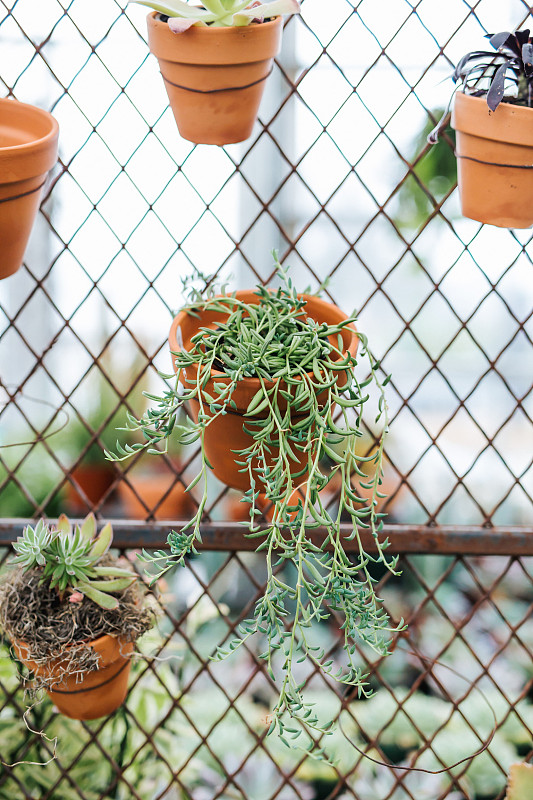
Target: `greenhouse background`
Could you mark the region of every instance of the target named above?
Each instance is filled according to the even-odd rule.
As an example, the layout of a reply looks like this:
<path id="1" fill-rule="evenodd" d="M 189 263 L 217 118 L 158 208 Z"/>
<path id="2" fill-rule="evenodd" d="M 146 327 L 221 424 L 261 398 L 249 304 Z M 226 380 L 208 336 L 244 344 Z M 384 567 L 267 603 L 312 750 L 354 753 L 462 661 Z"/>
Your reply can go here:
<path id="1" fill-rule="evenodd" d="M 451 132 L 432 150 L 424 138 L 449 102 L 452 67 L 466 51 L 485 47 L 484 34 L 531 26 L 531 9 L 524 1 L 406 0 L 303 0 L 301 15 L 286 18 L 283 43 L 250 140 L 221 148 L 192 144 L 179 137 L 155 58 L 147 52 L 144 8 L 110 1 L 0 0 L 0 93 L 51 110 L 60 125 L 60 151 L 21 270 L 0 286 L 0 543 L 5 546 L 20 533 L 25 520 L 66 510 L 78 518 L 94 509 L 100 519 L 113 519 L 116 544 L 133 559 L 136 549 L 164 546 L 168 531 L 198 503 L 198 489 L 184 502 L 184 490 L 196 472 L 199 456 L 195 447 L 110 465 L 101 452 L 114 446 L 127 411 L 141 415 L 147 406 L 143 391 L 160 392 L 171 366 L 167 332 L 190 284 L 227 283 L 232 289 L 272 282 L 274 249 L 298 285 L 316 290 L 326 280 L 325 296 L 356 315 L 389 382 L 390 432 L 385 450 L 386 532 L 401 558 L 402 578 L 383 576 L 379 587 L 392 618 L 409 622 L 388 659 L 376 659 L 362 646 L 358 656 L 376 692 L 369 701 L 350 696 L 312 670 L 301 670 L 319 709 L 338 716 L 341 724 L 328 741 L 334 765 L 315 762 L 266 735 L 274 687 L 253 647 L 218 665 L 209 660 L 261 594 L 265 568 L 243 533 L 240 497 L 212 478 L 202 556 L 168 577 L 157 602 L 162 611 L 156 631 L 144 638 L 126 705 L 113 716 L 92 724 L 62 719 L 46 701 L 32 710 L 31 728 L 58 738 L 57 758 L 45 767 L 26 764 L 0 769 L 0 798 L 79 798 L 311 800 L 502 800 L 510 765 L 533 755 L 531 576 L 533 549 L 533 293 L 531 232 L 482 226 L 460 215 Z M 49 761 L 55 745 L 28 731 L 22 719 L 24 701 L 12 663 L 0 660 L 0 755 L 5 764 Z M 107 472 L 107 483 L 97 496 L 88 490 L 83 474 L 96 466 Z M 321 644 L 338 659 L 339 629 L 324 623 Z M 370 416 L 362 446 L 370 450 L 378 431 Z M 453 769 L 449 766 L 484 747 L 496 723 L 496 732 L 485 752 Z"/>

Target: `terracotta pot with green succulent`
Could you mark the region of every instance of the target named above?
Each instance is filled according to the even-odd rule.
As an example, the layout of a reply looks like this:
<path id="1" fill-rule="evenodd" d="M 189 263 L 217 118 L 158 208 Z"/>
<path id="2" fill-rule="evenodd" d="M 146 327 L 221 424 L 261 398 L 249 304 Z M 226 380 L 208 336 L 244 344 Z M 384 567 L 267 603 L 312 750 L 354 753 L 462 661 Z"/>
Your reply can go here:
<path id="1" fill-rule="evenodd" d="M 458 181 L 463 215 L 478 221 L 508 228 L 530 228 L 533 224 L 533 40 L 528 29 L 511 33 L 505 32 L 487 35 L 494 51 L 476 50 L 465 55 L 454 70 L 453 79 L 464 90 L 455 92 L 451 126 L 456 129 L 456 152 L 458 163 Z M 427 139 L 434 144 L 445 124 L 442 120 Z"/>
<path id="2" fill-rule="evenodd" d="M 137 574 L 124 566 L 109 552 L 113 534 L 108 522 L 97 535 L 96 521 L 92 513 L 79 525 L 73 526 L 63 514 L 55 526 L 41 520 L 33 527 L 28 525 L 13 547 L 18 555 L 9 562 L 13 568 L 0 585 L 0 626 L 11 642 L 13 653 L 34 675 L 34 689 L 44 688 L 60 712 L 71 718 L 88 720 L 111 714 L 125 699 L 134 642 L 152 626 L 152 613 L 144 607 L 142 594 L 136 584 Z"/>
<path id="3" fill-rule="evenodd" d="M 186 139 L 196 143 L 222 145 L 243 141 L 251 135 L 267 79 L 271 72 L 273 60 L 280 48 L 284 14 L 299 13 L 298 0 L 276 0 L 260 3 L 247 0 L 203 0 L 201 6 L 190 5 L 182 0 L 132 0 L 153 9 L 147 19 L 150 50 L 156 56 L 180 134 Z"/>
<path id="4" fill-rule="evenodd" d="M 391 633 L 402 627 L 392 625 L 377 595 L 370 565 L 377 562 L 395 574 L 397 559 L 386 554 L 387 542 L 380 539 L 383 515 L 377 508 L 381 492 L 383 449 L 388 416 L 384 387 L 388 380 L 372 357 L 365 336 L 354 327 L 355 317 L 344 314 L 338 307 L 308 293 L 298 294 L 287 271 L 275 260 L 281 287 L 218 295 L 213 292 L 184 309 L 172 324 L 171 345 L 177 377 L 175 389 L 167 392 L 140 420 L 130 420 L 131 428 L 143 431 L 145 444 L 119 446 L 115 458 L 126 458 L 145 447 L 158 453 L 156 446 L 175 436 L 184 444 L 201 443 L 202 466 L 188 488 L 200 486 L 197 512 L 180 531 L 172 531 L 167 539 L 171 553 L 144 554 L 145 561 L 158 566 L 159 575 L 176 564 L 183 565 L 201 538 L 201 526 L 211 471 L 228 484 L 240 488 L 243 504 L 248 504 L 248 536 L 256 538 L 266 561 L 266 589 L 255 608 L 254 616 L 241 624 L 237 638 L 218 650 L 217 657 L 224 658 L 254 635 L 265 638 L 263 658 L 274 681 L 281 677 L 280 694 L 272 713 L 271 731 L 277 730 L 287 743 L 297 738 L 300 721 L 311 735 L 328 727 L 319 720 L 312 704 L 303 698 L 298 663 L 306 659 L 329 676 L 366 694 L 368 687 L 357 661 L 355 642 L 365 642 L 382 656 L 388 653 Z M 334 610 L 342 617 L 344 658 L 335 664 L 315 642 L 315 627 Z M 366 387 L 372 384 L 377 406 L 372 415 L 380 427 L 374 452 L 364 458 L 355 446 L 364 429 L 363 414 L 369 400 Z M 339 482 L 339 508 L 332 516 L 322 498 L 330 481 Z M 344 538 L 358 542 L 358 556 L 350 557 L 344 549 Z M 361 536 L 363 530 L 371 531 L 372 552 L 365 552 Z M 183 406 L 190 408 L 190 425 L 180 424 L 178 415 Z M 265 525 L 256 524 L 267 502 L 270 507 Z M 341 529 L 341 518 L 352 520 L 346 529 Z M 290 568 L 283 574 L 276 569 L 281 563 Z M 334 467 L 324 467 L 326 455 Z"/>

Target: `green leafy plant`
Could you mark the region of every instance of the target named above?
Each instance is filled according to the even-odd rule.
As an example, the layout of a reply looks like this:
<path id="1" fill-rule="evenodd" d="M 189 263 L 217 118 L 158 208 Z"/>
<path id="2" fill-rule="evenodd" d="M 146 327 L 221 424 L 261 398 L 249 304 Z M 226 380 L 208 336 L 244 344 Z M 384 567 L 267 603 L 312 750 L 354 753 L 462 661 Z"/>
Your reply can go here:
<path id="1" fill-rule="evenodd" d="M 13 546 L 18 555 L 8 563 L 21 567 L 24 572 L 34 569 L 42 570 L 41 584 L 47 584 L 50 590 L 56 590 L 62 599 L 67 590 L 79 592 L 85 595 L 102 608 L 113 609 L 118 606 L 118 599 L 110 593 L 122 591 L 131 585 L 137 578 L 136 574 L 116 566 L 103 566 L 98 563 L 108 551 L 112 541 L 112 527 L 108 522 L 97 535 L 95 517 L 91 514 L 79 525 L 73 526 L 65 515 L 61 515 L 56 526 L 48 526 L 41 518 L 34 528 L 29 524 Z"/>
<path id="2" fill-rule="evenodd" d="M 202 466 L 188 488 L 189 492 L 203 480 L 203 490 L 196 515 L 178 532 L 172 531 L 167 538 L 171 553 L 142 554 L 145 561 L 157 565 L 164 561 L 153 581 L 176 564 L 182 565 L 201 537 L 201 520 L 207 500 L 207 479 L 210 466 L 205 449 L 205 435 L 212 423 L 237 409 L 234 397 L 244 379 L 255 378 L 259 387 L 242 420 L 250 445 L 234 453 L 234 460 L 250 485 L 242 500 L 250 506 L 249 536 L 261 539 L 257 549 L 265 553 L 267 576 L 265 594 L 256 604 L 254 616 L 240 624 L 238 637 L 217 651 L 215 659 L 224 659 L 257 633 L 266 639 L 266 649 L 261 655 L 273 680 L 279 656 L 282 674 L 280 693 L 273 713 L 269 732 L 277 731 L 288 746 L 303 732 L 285 719 L 300 721 L 310 734 L 329 730 L 304 698 L 296 664 L 306 658 L 334 680 L 356 686 L 360 694 L 370 694 L 365 678 L 355 661 L 355 640 L 362 640 L 382 656 L 388 653 L 390 634 L 403 626 L 392 627 L 376 593 L 370 564 L 379 563 L 396 575 L 397 558 L 387 556 L 388 541 L 379 539 L 383 514 L 377 511 L 381 485 L 384 439 L 389 421 L 384 389 L 389 378 L 379 378 L 379 366 L 370 353 L 366 337 L 352 326 L 356 316 L 346 317 L 338 324 L 318 323 L 305 312 L 310 296 L 298 294 L 287 272 L 275 258 L 281 287 L 274 291 L 258 286 L 253 302 L 243 302 L 234 294 L 210 295 L 189 305 L 188 313 L 198 317 L 199 331 L 191 340 L 191 348 L 173 353 L 177 374 L 176 386 L 161 397 L 149 395 L 154 404 L 139 421 L 130 417 L 129 428 L 143 431 L 145 443 L 118 447 L 111 459 L 122 460 L 144 448 L 157 453 L 155 446 L 176 435 L 184 445 L 200 440 L 202 448 Z M 345 667 L 337 668 L 313 638 L 312 629 L 334 611 L 343 617 Z M 365 457 L 357 453 L 356 442 L 363 433 L 363 411 L 369 399 L 366 389 L 371 383 L 378 396 L 375 422 L 383 427 L 375 451 Z M 331 515 L 320 494 L 333 478 L 340 483 L 339 509 Z M 352 521 L 347 539 L 358 542 L 358 556 L 352 560 L 344 550 L 340 524 L 342 514 Z M 191 400 L 199 404 L 198 422 L 183 426 L 177 418 L 182 407 Z M 273 506 L 269 525 L 258 524 L 260 492 Z M 348 333 L 359 340 L 359 355 L 345 350 L 342 337 Z M 376 553 L 364 551 L 361 530 L 370 529 Z M 216 327 L 201 326 L 202 315 L 215 312 L 221 320 Z M 366 361 L 366 375 L 358 378 L 358 356 Z M 330 470 L 322 466 L 324 454 L 335 465 Z M 293 573 L 285 569 L 282 580 L 278 567 L 293 565 Z M 214 375 L 214 395 L 205 388 Z M 304 749 L 315 748 L 311 737 Z M 320 540 L 311 531 L 320 528 Z M 366 493 L 370 498 L 368 505 L 361 495 Z"/>
<path id="3" fill-rule="evenodd" d="M 452 75 L 454 83 L 462 86 L 464 91 L 471 95 L 485 97 L 489 109 L 494 112 L 501 102 L 510 103 L 533 108 L 533 40 L 530 36 L 530 30 L 505 32 L 486 35 L 494 51 L 477 50 L 465 54 L 458 63 Z M 435 144 L 447 124 L 449 106 L 440 121 L 428 135 L 428 143 Z"/>
<path id="4" fill-rule="evenodd" d="M 262 3 L 249 0 L 203 0 L 201 6 L 191 5 L 181 0 L 130 0 L 148 7 L 168 17 L 168 23 L 171 30 L 175 33 L 183 33 L 193 25 L 221 27 L 240 26 L 247 26 L 253 23 L 259 23 L 267 19 L 286 14 L 300 13 L 300 3 L 296 0 L 274 0 Z"/>

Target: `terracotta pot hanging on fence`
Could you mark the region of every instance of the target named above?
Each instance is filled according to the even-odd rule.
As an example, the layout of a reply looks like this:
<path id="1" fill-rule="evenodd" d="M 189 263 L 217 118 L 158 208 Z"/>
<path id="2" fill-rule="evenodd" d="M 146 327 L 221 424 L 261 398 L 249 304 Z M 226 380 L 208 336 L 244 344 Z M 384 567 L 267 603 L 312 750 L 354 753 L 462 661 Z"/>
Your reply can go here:
<path id="1" fill-rule="evenodd" d="M 59 131 L 58 124 L 52 115 L 42 109 L 7 98 L 0 100 L 0 279 L 8 277 L 17 271 L 21 264 L 40 201 L 47 174 L 57 160 L 58 135 Z"/>
<path id="2" fill-rule="evenodd" d="M 222 145 L 243 141 L 251 135 L 267 78 L 272 70 L 273 59 L 280 49 L 283 20 L 280 16 L 267 22 L 241 27 L 192 27 L 184 33 L 175 35 L 155 11 L 148 17 L 148 38 L 151 52 L 156 56 L 179 131 L 182 137 L 195 143 Z"/>
<path id="3" fill-rule="evenodd" d="M 451 124 L 456 130 L 456 146 L 458 165 L 458 181 L 463 215 L 481 222 L 507 228 L 530 228 L 533 224 L 533 109 L 506 102 L 500 103 L 494 112 L 490 112 L 485 97 L 475 97 L 459 91 L 455 97 Z"/>
<path id="4" fill-rule="evenodd" d="M 96 719 L 113 713 L 122 703 L 126 697 L 131 663 L 129 656 L 133 650 L 133 643 L 110 635 L 103 635 L 88 644 L 99 656 L 98 669 L 85 672 L 68 674 L 64 663 L 60 659 L 44 667 L 37 664 L 28 657 L 29 647 L 23 642 L 14 642 L 14 648 L 18 658 L 35 674 L 36 678 L 44 681 L 47 686 L 47 694 L 60 712 L 69 718 L 81 720 Z"/>
<path id="5" fill-rule="evenodd" d="M 244 491 L 250 489 L 250 476 L 235 461 L 235 450 L 243 450 L 250 446 L 251 436 L 243 428 L 244 423 L 249 430 L 254 430 L 254 419 L 263 420 L 262 416 L 243 416 L 261 384 L 258 378 L 241 378 L 231 398 L 236 404 L 236 410 L 228 409 L 226 415 L 217 417 L 205 428 L 203 445 L 206 457 L 216 477 L 230 487 Z M 228 318 L 229 313 L 212 310 L 195 309 L 194 317 L 184 309 L 176 316 L 171 327 L 169 338 L 171 352 L 191 349 L 191 339 L 203 327 L 214 329 Z M 306 299 L 305 314 L 320 324 L 337 325 L 348 317 L 337 306 L 313 295 L 301 295 Z M 342 332 L 344 352 L 355 355 L 358 343 L 355 326 L 349 325 Z M 202 389 L 208 394 L 215 395 L 214 385 L 229 380 L 223 373 L 212 369 L 210 379 Z M 235 291 L 235 297 L 243 303 L 259 304 L 259 296 L 252 290 Z M 298 452 L 298 458 L 291 463 L 291 475 L 304 471 L 308 462 L 308 453 Z M 185 371 L 185 380 L 196 382 L 198 365 L 194 364 Z M 198 399 L 189 401 L 189 410 L 196 423 L 200 409 Z M 339 370 L 335 380 L 340 385 L 346 384 L 346 372 Z M 269 465 L 273 465 L 279 456 L 279 450 L 272 446 Z M 263 491 L 264 487 L 260 478 L 256 475 L 256 490 Z M 279 409 L 286 409 L 286 401 L 278 397 Z M 203 411 L 210 416 L 207 400 Z M 267 388 L 272 385 L 265 381 Z M 281 386 L 287 391 L 288 386 Z"/>

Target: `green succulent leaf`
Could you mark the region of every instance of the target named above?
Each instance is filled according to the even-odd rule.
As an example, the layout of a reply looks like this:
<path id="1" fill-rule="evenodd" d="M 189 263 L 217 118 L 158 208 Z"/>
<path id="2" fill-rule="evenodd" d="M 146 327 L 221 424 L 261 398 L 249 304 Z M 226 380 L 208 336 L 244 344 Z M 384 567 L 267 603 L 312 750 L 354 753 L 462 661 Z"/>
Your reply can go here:
<path id="1" fill-rule="evenodd" d="M 80 532 L 82 537 L 85 541 L 89 541 L 93 539 L 96 535 L 97 527 L 96 519 L 93 513 L 90 513 L 85 519 L 80 527 Z"/>
<path id="2" fill-rule="evenodd" d="M 57 526 L 57 530 L 63 533 L 70 533 L 72 530 L 72 526 L 68 518 L 65 514 L 61 514 L 58 519 Z"/>
<path id="3" fill-rule="evenodd" d="M 300 7 L 298 0 L 273 0 L 269 2 L 260 3 L 252 8 L 252 0 L 203 0 L 202 5 L 190 4 L 180 0 L 128 0 L 150 8 L 172 19 L 182 19 L 189 24 L 170 26 L 175 33 L 185 32 L 191 25 L 234 26 L 247 26 L 256 21 L 260 21 L 282 15 L 299 13 Z"/>
<path id="4" fill-rule="evenodd" d="M 104 609 L 113 610 L 117 608 L 119 604 L 119 600 L 116 598 L 98 589 L 91 586 L 90 584 L 81 582 L 75 587 L 83 594 Z"/>
<path id="5" fill-rule="evenodd" d="M 136 580 L 136 576 L 119 578 L 104 580 L 91 580 L 89 584 L 92 588 L 105 592 L 115 592 L 122 591 L 127 588 Z"/>
<path id="6" fill-rule="evenodd" d="M 91 549 L 90 554 L 93 559 L 99 559 L 107 552 L 111 544 L 113 535 L 111 524 L 107 523 L 101 531 L 98 537 L 95 539 Z"/>
<path id="7" fill-rule="evenodd" d="M 41 584 L 48 584 L 49 590 L 58 591 L 61 597 L 67 589 L 78 589 L 88 596 L 91 600 L 105 608 L 116 608 L 117 598 L 108 597 L 107 592 L 122 592 L 137 579 L 136 573 L 114 565 L 98 566 L 98 562 L 108 551 L 112 541 L 113 531 L 109 523 L 104 526 L 100 534 L 96 535 L 97 528 L 95 516 L 91 513 L 81 524 L 74 527 L 65 515 L 61 515 L 56 526 L 49 526 L 41 519 L 34 527 L 28 525 L 13 546 L 17 555 L 9 563 L 25 571 L 34 568 L 42 570 Z"/>
<path id="8" fill-rule="evenodd" d="M 123 568 L 115 567 L 111 566 L 101 567 L 94 567 L 94 574 L 103 577 L 125 577 L 132 578 L 136 579 L 138 577 L 136 573 Z"/>

